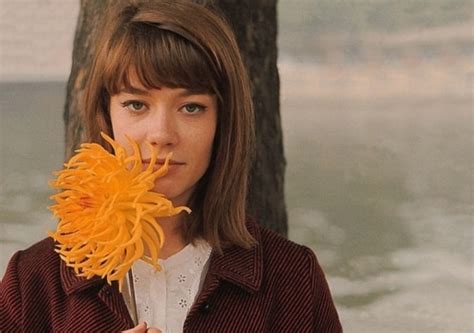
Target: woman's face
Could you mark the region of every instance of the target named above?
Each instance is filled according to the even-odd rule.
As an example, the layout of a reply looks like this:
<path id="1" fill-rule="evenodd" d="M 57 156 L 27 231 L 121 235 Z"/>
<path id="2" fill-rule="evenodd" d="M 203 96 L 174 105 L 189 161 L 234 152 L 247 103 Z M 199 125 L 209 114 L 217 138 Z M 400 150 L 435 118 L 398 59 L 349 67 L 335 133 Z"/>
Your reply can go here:
<path id="1" fill-rule="evenodd" d="M 173 153 L 167 174 L 156 181 L 154 191 L 162 193 L 176 205 L 186 205 L 199 180 L 204 174 L 209 166 L 217 121 L 217 101 L 214 95 L 195 93 L 183 88 L 169 88 L 165 87 L 150 90 L 145 88 L 132 75 L 131 80 L 132 89 L 124 89 L 110 98 L 110 113 L 113 131 L 115 139 L 131 153 L 131 148 L 126 135 L 138 142 L 142 155 L 142 159 L 146 167 L 151 154 L 146 142 L 150 142 L 154 146 L 158 148 L 158 159 L 156 168 L 160 167 L 169 151 Z"/>

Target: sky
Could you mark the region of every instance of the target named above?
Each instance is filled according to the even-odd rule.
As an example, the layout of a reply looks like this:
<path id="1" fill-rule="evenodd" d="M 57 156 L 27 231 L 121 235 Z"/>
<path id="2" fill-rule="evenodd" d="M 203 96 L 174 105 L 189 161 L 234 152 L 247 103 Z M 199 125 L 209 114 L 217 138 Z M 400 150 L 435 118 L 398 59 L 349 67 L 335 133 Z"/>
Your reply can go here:
<path id="1" fill-rule="evenodd" d="M 71 67 L 71 57 L 74 34 L 79 8 L 79 0 L 46 0 L 42 1 L 34 0 L 0 0 L 0 82 L 19 81 L 66 81 Z"/>

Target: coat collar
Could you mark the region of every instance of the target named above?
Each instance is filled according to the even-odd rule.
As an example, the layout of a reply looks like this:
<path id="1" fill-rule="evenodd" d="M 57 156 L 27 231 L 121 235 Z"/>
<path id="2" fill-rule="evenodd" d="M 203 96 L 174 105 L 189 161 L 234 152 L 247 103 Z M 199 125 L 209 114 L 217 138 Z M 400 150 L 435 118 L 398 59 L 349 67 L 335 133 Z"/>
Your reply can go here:
<path id="1" fill-rule="evenodd" d="M 263 270 L 263 262 L 260 230 L 256 223 L 252 220 L 247 220 L 247 228 L 249 232 L 256 240 L 256 244 L 250 248 L 246 249 L 236 246 L 232 246 L 223 250 L 223 254 L 219 254 L 216 250 L 212 252 L 210 260 L 209 273 L 216 275 L 219 278 L 237 285 L 250 292 L 255 292 L 259 290 L 262 282 Z M 94 277 L 90 279 L 77 276 L 72 268 L 66 266 L 64 261 L 60 259 L 60 273 L 62 286 L 67 295 L 87 289 L 94 286 L 102 285 L 106 282 L 99 277 Z"/>
<path id="2" fill-rule="evenodd" d="M 62 286 L 67 295 L 71 295 L 73 293 L 77 292 L 82 291 L 90 287 L 100 285 L 102 285 L 106 282 L 98 276 L 90 279 L 87 279 L 83 277 L 78 277 L 75 273 L 73 268 L 67 266 L 63 260 L 60 260 L 60 273 Z"/>
<path id="3" fill-rule="evenodd" d="M 259 290 L 262 282 L 263 270 L 263 261 L 261 241 L 260 230 L 256 223 L 252 220 L 248 220 L 247 225 L 247 229 L 254 238 L 257 243 L 250 248 L 246 249 L 236 246 L 232 246 L 223 250 L 222 256 L 215 251 L 212 252 L 210 260 L 209 273 L 216 275 L 219 278 L 237 285 L 250 292 L 255 292 Z"/>

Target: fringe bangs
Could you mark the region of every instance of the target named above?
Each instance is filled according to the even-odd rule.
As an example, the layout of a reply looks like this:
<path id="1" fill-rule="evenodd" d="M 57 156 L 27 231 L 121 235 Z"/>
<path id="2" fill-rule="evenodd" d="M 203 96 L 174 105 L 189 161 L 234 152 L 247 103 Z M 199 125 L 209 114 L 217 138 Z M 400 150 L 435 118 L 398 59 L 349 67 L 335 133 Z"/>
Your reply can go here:
<path id="1" fill-rule="evenodd" d="M 121 89 L 133 87 L 130 81 L 131 72 L 137 77 L 141 85 L 148 89 L 157 89 L 161 87 L 178 88 L 185 88 L 201 93 L 206 93 L 221 95 L 217 89 L 219 83 L 205 57 L 193 44 L 182 37 L 172 32 L 160 29 L 158 25 L 154 25 L 138 22 L 132 22 L 111 44 L 108 51 L 110 57 L 103 76 L 104 86 L 109 96 L 117 94 Z"/>

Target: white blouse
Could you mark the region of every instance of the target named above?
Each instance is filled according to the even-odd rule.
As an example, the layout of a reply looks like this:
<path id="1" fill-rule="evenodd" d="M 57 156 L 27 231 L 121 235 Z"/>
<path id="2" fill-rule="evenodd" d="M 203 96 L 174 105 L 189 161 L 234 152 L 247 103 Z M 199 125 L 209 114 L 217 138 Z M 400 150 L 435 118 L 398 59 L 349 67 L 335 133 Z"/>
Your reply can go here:
<path id="1" fill-rule="evenodd" d="M 136 261 L 132 268 L 139 322 L 147 321 L 148 325 L 158 328 L 164 333 L 171 333 L 182 332 L 185 319 L 201 288 L 207 272 L 211 250 L 210 244 L 203 240 L 197 240 L 194 246 L 190 243 L 179 252 L 165 259 L 158 259 L 158 261 L 163 270 L 157 271 L 150 265 L 140 260 Z"/>

